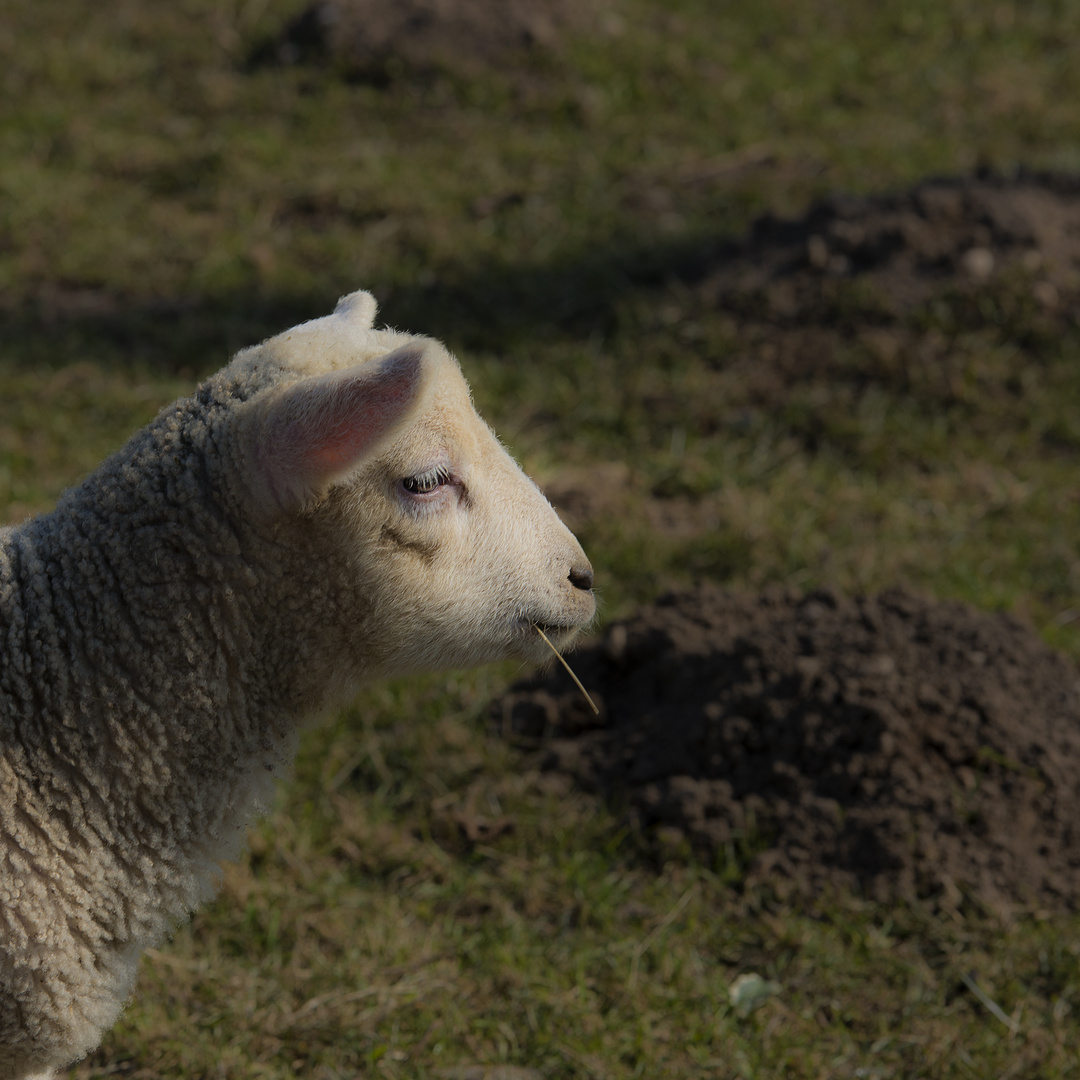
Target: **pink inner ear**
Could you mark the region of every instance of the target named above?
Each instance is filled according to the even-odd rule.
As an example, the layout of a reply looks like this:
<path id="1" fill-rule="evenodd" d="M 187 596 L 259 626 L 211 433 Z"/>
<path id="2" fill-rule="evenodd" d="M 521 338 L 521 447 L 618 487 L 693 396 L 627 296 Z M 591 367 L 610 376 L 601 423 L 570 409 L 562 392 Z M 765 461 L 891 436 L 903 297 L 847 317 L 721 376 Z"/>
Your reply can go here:
<path id="1" fill-rule="evenodd" d="M 329 390 L 321 416 L 315 417 L 306 432 L 298 433 L 301 452 L 307 451 L 307 467 L 313 473 L 347 470 L 391 427 L 405 415 L 415 400 L 417 372 L 403 370 L 404 365 L 394 365 L 374 380 L 349 380 Z"/>
<path id="2" fill-rule="evenodd" d="M 263 419 L 258 458 L 271 496 L 281 509 L 292 509 L 318 495 L 357 466 L 393 429 L 410 415 L 422 395 L 426 380 L 422 346 L 411 343 L 373 362 L 299 382 L 273 401 Z"/>

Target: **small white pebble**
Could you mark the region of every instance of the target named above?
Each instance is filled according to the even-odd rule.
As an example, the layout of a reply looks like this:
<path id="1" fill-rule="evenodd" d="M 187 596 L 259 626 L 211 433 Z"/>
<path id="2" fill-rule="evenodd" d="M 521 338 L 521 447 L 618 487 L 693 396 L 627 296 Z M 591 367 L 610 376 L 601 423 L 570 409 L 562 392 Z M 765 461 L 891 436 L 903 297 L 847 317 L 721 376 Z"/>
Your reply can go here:
<path id="1" fill-rule="evenodd" d="M 992 252 L 984 247 L 975 247 L 968 250 L 962 257 L 960 261 L 961 268 L 972 277 L 981 280 L 985 280 L 993 273 L 995 265 L 995 258 Z"/>

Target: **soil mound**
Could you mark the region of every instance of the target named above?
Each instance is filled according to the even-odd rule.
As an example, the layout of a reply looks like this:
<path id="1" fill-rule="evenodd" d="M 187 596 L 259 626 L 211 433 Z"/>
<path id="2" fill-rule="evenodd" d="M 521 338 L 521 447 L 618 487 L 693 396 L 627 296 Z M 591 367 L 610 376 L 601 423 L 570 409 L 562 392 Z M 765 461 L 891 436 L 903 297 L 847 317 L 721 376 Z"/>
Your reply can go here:
<path id="1" fill-rule="evenodd" d="M 866 196 L 836 195 L 818 202 L 801 218 L 789 220 L 767 215 L 757 221 L 730 263 L 717 267 L 713 281 L 720 290 L 746 291 L 782 278 L 795 287 L 774 298 L 788 318 L 800 311 L 800 300 L 811 300 L 821 278 L 859 278 L 874 285 L 883 314 L 902 315 L 924 303 L 945 285 L 977 284 L 1012 270 L 1054 287 L 1038 290 L 1045 306 L 1054 307 L 1062 289 L 1075 292 L 1080 280 L 1080 178 L 1069 175 L 1019 171 L 1011 175 L 987 171 L 971 176 L 929 179 L 897 194 Z"/>
<path id="2" fill-rule="evenodd" d="M 278 38 L 260 47 L 254 58 L 255 62 L 304 63 L 329 63 L 352 78 L 383 83 L 403 74 L 448 70 L 469 74 L 480 68 L 502 64 L 534 50 L 554 50 L 566 30 L 587 28 L 596 17 L 596 4 L 577 0 L 396 0 L 391 5 L 373 0 L 316 0 L 286 25 Z"/>
<path id="3" fill-rule="evenodd" d="M 1064 330 L 1080 323 L 1080 177 L 1022 171 L 1007 175 L 993 172 L 927 180 L 896 194 L 865 196 L 838 195 L 818 202 L 798 219 L 760 218 L 742 239 L 704 258 L 692 275 L 704 303 L 731 314 L 734 334 L 745 346 L 739 391 L 748 404 L 774 408 L 807 383 L 857 392 L 872 384 L 920 398 L 938 407 L 970 392 L 985 396 L 1015 394 L 1018 371 L 986 370 L 955 344 L 974 334 L 983 342 L 1010 342 L 1023 355 L 1053 345 Z"/>
<path id="4" fill-rule="evenodd" d="M 1012 616 L 985 614 L 958 602 L 934 602 L 900 590 L 853 600 L 825 590 L 805 595 L 777 589 L 752 597 L 705 584 L 694 591 L 672 595 L 609 627 L 601 640 L 576 652 L 572 664 L 602 710 L 596 718 L 563 672 L 557 669 L 514 687 L 493 706 L 496 723 L 525 743 L 539 746 L 545 768 L 568 773 L 578 784 L 616 800 L 649 833 L 686 838 L 697 847 L 747 860 L 751 876 L 778 875 L 808 890 L 829 882 L 879 898 L 898 895 L 956 904 L 966 894 L 989 906 L 1077 907 L 1080 900 L 1080 685 L 1076 669 Z"/>

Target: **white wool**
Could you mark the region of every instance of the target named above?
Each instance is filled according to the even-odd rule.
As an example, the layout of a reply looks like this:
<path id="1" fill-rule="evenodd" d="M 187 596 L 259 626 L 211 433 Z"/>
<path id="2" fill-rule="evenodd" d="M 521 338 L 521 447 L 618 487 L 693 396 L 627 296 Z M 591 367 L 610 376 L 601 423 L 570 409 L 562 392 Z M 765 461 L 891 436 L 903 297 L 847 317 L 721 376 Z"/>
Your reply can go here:
<path id="1" fill-rule="evenodd" d="M 590 567 L 576 541 L 476 414 L 457 363 L 431 339 L 373 328 L 375 300 L 360 291 L 342 299 L 333 315 L 313 320 L 243 352 L 190 396 L 170 406 L 46 515 L 0 532 L 0 1080 L 21 1080 L 65 1065 L 93 1049 L 132 992 L 139 955 L 215 892 L 221 861 L 237 853 L 251 819 L 272 800 L 274 778 L 291 759 L 299 725 L 345 703 L 366 680 L 417 669 L 462 666 L 510 655 L 543 656 L 532 623 L 566 643 L 594 614 Z"/>

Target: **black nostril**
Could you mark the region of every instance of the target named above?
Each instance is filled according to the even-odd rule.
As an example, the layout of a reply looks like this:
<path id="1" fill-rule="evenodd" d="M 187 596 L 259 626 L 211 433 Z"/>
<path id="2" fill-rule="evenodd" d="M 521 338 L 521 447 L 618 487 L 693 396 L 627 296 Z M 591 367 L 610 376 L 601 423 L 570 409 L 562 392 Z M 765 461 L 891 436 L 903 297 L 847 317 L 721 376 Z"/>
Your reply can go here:
<path id="1" fill-rule="evenodd" d="M 591 566 L 586 565 L 582 567 L 571 567 L 568 577 L 571 584 L 575 587 L 587 591 L 592 589 L 594 576 Z"/>

